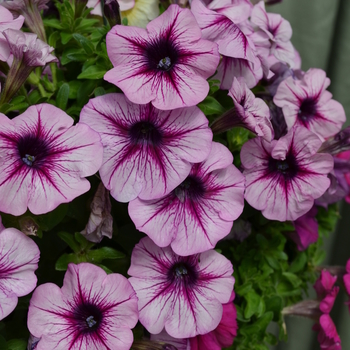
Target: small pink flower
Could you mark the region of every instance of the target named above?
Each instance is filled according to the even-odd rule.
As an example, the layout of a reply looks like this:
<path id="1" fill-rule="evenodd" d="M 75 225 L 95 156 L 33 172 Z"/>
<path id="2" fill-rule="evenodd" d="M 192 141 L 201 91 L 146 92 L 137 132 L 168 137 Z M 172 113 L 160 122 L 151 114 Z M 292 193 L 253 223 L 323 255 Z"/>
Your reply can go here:
<path id="1" fill-rule="evenodd" d="M 296 124 L 306 128 L 313 132 L 323 139 L 335 135 L 341 128 L 346 119 L 344 109 L 340 103 L 332 99 L 332 94 L 325 89 L 331 84 L 324 71 L 320 69 L 309 69 L 300 80 L 290 77 L 280 83 L 274 98 L 274 103 L 278 106 L 282 108 L 288 128 L 289 129 Z"/>
<path id="2" fill-rule="evenodd" d="M 333 159 L 331 155 L 317 153 L 322 142 L 316 135 L 301 127 L 294 127 L 284 136 L 269 143 L 259 137 L 248 141 L 243 146 L 241 152 L 241 159 L 246 179 L 246 190 L 245 197 L 249 204 L 258 210 L 262 210 L 262 214 L 268 219 L 283 221 L 290 220 L 294 221 L 306 213 L 312 208 L 315 199 L 321 196 L 331 184 L 327 176 L 333 167 Z"/>
<path id="3" fill-rule="evenodd" d="M 9 228 L 5 229 L 2 224 L 0 219 L 0 306 L 0 320 L 6 317 L 14 310 L 17 305 L 19 297 L 29 294 L 36 286 L 37 282 L 37 278 L 34 272 L 38 267 L 40 251 L 34 241 L 18 230 L 14 228 Z"/>
<path id="4" fill-rule="evenodd" d="M 320 310 L 324 313 L 330 313 L 331 309 L 333 308 L 334 302 L 339 291 L 339 287 L 335 286 L 334 285 L 337 279 L 337 276 L 332 276 L 330 272 L 326 270 L 322 270 L 321 274 L 318 280 L 315 282 L 314 287 L 317 293 L 318 298 L 320 301 Z"/>
<path id="5" fill-rule="evenodd" d="M 88 191 L 90 187 L 90 182 L 84 178 L 92 175 L 98 170 L 102 162 L 102 145 L 98 134 L 82 123 L 73 126 L 73 119 L 60 109 L 49 104 L 40 104 L 28 108 L 25 112 L 11 120 L 4 115 L 0 113 L 0 148 L 1 154 L 0 177 L 0 198 L 7 198 L 0 202 L 0 210 L 13 215 L 22 215 L 28 208 L 32 213 L 38 215 L 51 211 L 60 204 L 69 202 L 78 196 Z"/>
<path id="6" fill-rule="evenodd" d="M 24 17 L 20 16 L 15 19 L 14 19 L 12 14 L 7 9 L 0 5 L 0 60 L 3 61 L 7 61 L 11 53 L 8 43 L 2 32 L 7 29 L 12 29 L 19 30 L 22 26 L 24 21 Z"/>
<path id="7" fill-rule="evenodd" d="M 175 254 L 170 247 L 160 248 L 154 244 L 150 238 L 145 237 L 134 248 L 131 259 L 131 265 L 127 274 L 132 276 L 129 280 L 138 295 L 139 320 L 151 334 L 159 334 L 165 326 L 166 332 L 173 337 L 180 338 L 188 338 L 201 334 L 205 334 L 215 329 L 219 324 L 223 314 L 223 304 L 229 302 L 234 283 L 232 264 L 225 257 L 213 250 L 187 257 L 181 257 Z"/>
<path id="8" fill-rule="evenodd" d="M 346 292 L 350 298 L 350 259 L 349 259 L 346 264 L 346 272 L 343 277 L 343 281 L 345 288 Z M 345 303 L 349 306 L 349 313 L 350 311 L 350 299 L 349 301 Z"/>
<path id="9" fill-rule="evenodd" d="M 229 150 L 221 144 L 213 142 L 210 154 L 204 162 L 193 165 L 190 174 L 181 184 L 165 197 L 157 200 L 149 201 L 137 199 L 129 203 L 129 214 L 138 230 L 145 232 L 159 247 L 165 247 L 170 244 L 175 253 L 182 256 L 186 256 L 198 253 L 214 248 L 217 242 L 230 232 L 233 221 L 242 213 L 244 204 L 244 177 L 238 169 L 232 164 L 233 158 Z"/>
<path id="10" fill-rule="evenodd" d="M 256 98 L 252 92 L 244 82 L 242 78 L 239 80 L 234 77 L 232 86 L 229 91 L 229 95 L 233 100 L 234 108 L 228 111 L 222 116 L 213 122 L 211 128 L 214 133 L 219 133 L 230 129 L 233 127 L 243 127 L 262 137 L 269 142 L 273 139 L 274 131 L 270 119 L 270 111 L 266 103 L 261 98 Z"/>
<path id="11" fill-rule="evenodd" d="M 203 161 L 209 154 L 212 142 L 212 133 L 208 125 L 208 121 L 203 113 L 196 107 L 163 111 L 157 109 L 150 104 L 144 105 L 139 105 L 132 103 L 122 94 L 108 94 L 90 100 L 81 113 L 81 121 L 100 133 L 104 149 L 102 166 L 100 170 L 101 178 L 106 188 L 110 190 L 113 197 L 118 201 L 127 202 L 138 197 L 145 200 L 161 198 L 169 193 L 187 177 L 191 169 L 191 163 L 197 163 Z"/>
<path id="12" fill-rule="evenodd" d="M 216 44 L 201 39 L 201 32 L 192 13 L 187 9 L 182 9 L 177 5 L 171 5 L 164 13 L 149 23 L 145 29 L 120 25 L 115 25 L 107 35 L 107 51 L 114 68 L 105 74 L 105 80 L 118 86 L 125 94 L 130 101 L 140 104 L 151 102 L 155 107 L 165 110 L 171 110 L 177 108 L 196 105 L 206 97 L 209 91 L 209 85 L 206 79 L 213 75 L 219 62 L 219 56 Z"/>
<path id="13" fill-rule="evenodd" d="M 318 331 L 318 335 L 317 339 L 320 344 L 320 350 L 340 350 L 342 349 L 341 345 L 341 341 L 338 334 L 335 326 L 329 314 L 325 314 L 320 317 L 319 324 L 315 324 L 312 329 L 315 331 Z"/>
<path id="14" fill-rule="evenodd" d="M 107 350 L 111 349 L 128 350 L 133 342 L 133 335 L 131 329 L 136 325 L 138 318 L 136 294 L 129 282 L 124 276 L 115 273 L 107 275 L 100 267 L 87 263 L 82 263 L 78 265 L 70 264 L 64 278 L 62 289 L 51 283 L 40 285 L 34 292 L 30 302 L 28 317 L 28 328 L 32 335 L 41 339 L 37 344 L 36 350 L 83 350 Z"/>

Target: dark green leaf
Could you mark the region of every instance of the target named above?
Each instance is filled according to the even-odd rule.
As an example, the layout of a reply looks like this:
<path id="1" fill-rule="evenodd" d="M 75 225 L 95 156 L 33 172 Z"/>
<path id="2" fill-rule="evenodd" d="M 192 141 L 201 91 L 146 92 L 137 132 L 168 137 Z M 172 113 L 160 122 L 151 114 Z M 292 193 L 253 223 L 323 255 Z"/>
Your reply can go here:
<path id="1" fill-rule="evenodd" d="M 56 99 L 56 106 L 61 109 L 64 110 L 66 109 L 68 101 L 70 87 L 69 87 L 68 83 L 63 83 L 65 84 L 62 84 L 57 94 Z"/>
<path id="2" fill-rule="evenodd" d="M 56 47 L 56 43 L 59 39 L 61 36 L 60 37 L 60 32 L 56 31 L 54 32 L 53 32 L 50 36 L 48 40 L 48 44 L 53 47 L 55 48 Z"/>
<path id="3" fill-rule="evenodd" d="M 221 114 L 226 111 L 225 110 L 224 108 L 214 97 L 210 96 L 206 96 L 205 100 L 198 104 L 198 106 L 206 116 L 207 115 Z"/>
<path id="4" fill-rule="evenodd" d="M 17 339 L 13 339 L 9 341 L 8 340 L 7 347 L 8 345 L 8 350 L 26 350 L 27 346 L 27 342 L 23 340 Z"/>
<path id="5" fill-rule="evenodd" d="M 69 93 L 68 98 L 71 99 L 75 99 L 77 98 L 77 94 L 79 89 L 82 84 L 82 82 L 77 80 L 73 80 L 68 83 L 69 85 Z"/>
<path id="6" fill-rule="evenodd" d="M 85 61 L 87 58 L 86 54 L 84 50 L 80 48 L 70 48 L 65 50 L 64 51 L 60 61 L 62 65 L 65 65 L 73 61 Z"/>
<path id="7" fill-rule="evenodd" d="M 62 32 L 60 33 L 61 39 L 61 41 L 63 45 L 66 45 L 73 37 L 74 36 L 70 33 Z"/>
<path id="8" fill-rule="evenodd" d="M 76 33 L 74 33 L 73 36 L 75 40 L 79 43 L 87 54 L 90 55 L 94 52 L 94 46 L 87 38 L 80 34 Z"/>
<path id="9" fill-rule="evenodd" d="M 88 262 L 89 261 L 93 263 L 97 263 L 101 262 L 105 259 L 115 259 L 124 258 L 125 256 L 126 255 L 112 248 L 108 247 L 103 247 L 98 249 L 88 251 L 86 255 L 87 255 Z"/>
<path id="10" fill-rule="evenodd" d="M 294 273 L 296 273 L 304 269 L 305 266 L 307 262 L 307 256 L 305 252 L 303 252 L 299 254 L 298 255 L 291 264 L 289 268 L 289 272 Z"/>
<path id="11" fill-rule="evenodd" d="M 68 264 L 71 263 L 77 264 L 82 262 L 86 262 L 86 259 L 84 259 L 84 256 L 79 256 L 76 254 L 73 253 L 69 254 L 63 254 L 57 261 L 55 265 L 55 269 L 58 271 L 66 271 L 68 267 Z"/>
<path id="12" fill-rule="evenodd" d="M 81 32 L 85 32 L 83 31 L 87 30 L 91 31 L 91 29 L 93 26 L 99 22 L 99 20 L 93 19 L 83 19 L 79 25 L 79 26 L 76 27 L 76 31 Z"/>
<path id="13" fill-rule="evenodd" d="M 261 299 L 261 297 L 256 293 L 252 290 L 245 294 L 244 297 L 247 303 L 247 305 L 245 308 L 244 312 L 244 316 L 245 318 L 249 318 L 259 311 L 259 307 Z"/>
<path id="14" fill-rule="evenodd" d="M 103 87 L 99 87 L 95 89 L 94 92 L 95 97 L 105 95 L 106 93 L 105 89 Z"/>
<path id="15" fill-rule="evenodd" d="M 103 78 L 106 72 L 106 70 L 104 67 L 98 66 L 90 66 L 77 77 L 79 79 L 89 79 L 93 80 L 94 79 L 98 79 Z"/>
<path id="16" fill-rule="evenodd" d="M 75 235 L 69 234 L 71 233 L 61 231 L 61 232 L 58 233 L 58 235 L 63 241 L 67 243 L 70 248 L 76 253 L 80 252 L 81 250 L 81 248 L 79 244 L 76 240 L 74 236 Z"/>
<path id="17" fill-rule="evenodd" d="M 63 29 L 61 22 L 57 19 L 43 19 L 43 21 L 44 25 L 50 27 L 58 29 Z"/>

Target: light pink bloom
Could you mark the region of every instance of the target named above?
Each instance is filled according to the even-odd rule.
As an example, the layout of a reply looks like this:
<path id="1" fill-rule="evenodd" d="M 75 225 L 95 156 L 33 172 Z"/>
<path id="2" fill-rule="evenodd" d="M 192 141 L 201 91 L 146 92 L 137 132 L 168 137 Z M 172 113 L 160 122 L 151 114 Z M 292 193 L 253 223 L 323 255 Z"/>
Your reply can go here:
<path id="1" fill-rule="evenodd" d="M 78 265 L 70 264 L 64 278 L 63 287 L 61 288 L 54 284 L 48 283 L 39 286 L 34 292 L 30 302 L 28 317 L 28 328 L 32 335 L 41 339 L 37 345 L 36 350 L 107 350 L 111 349 L 126 350 L 130 349 L 133 339 L 132 328 L 136 325 L 138 318 L 136 294 L 129 282 L 124 276 L 114 273 L 107 275 L 101 268 L 89 263 L 82 263 Z"/>
<path id="2" fill-rule="evenodd" d="M 223 314 L 223 304 L 229 302 L 233 288 L 234 282 L 232 265 L 230 261 L 220 254 L 213 250 L 187 257 L 181 257 L 175 254 L 170 247 L 162 248 L 155 245 L 150 238 L 145 237 L 134 248 L 131 259 L 131 265 L 127 274 L 133 277 L 129 279 L 138 296 L 139 320 L 151 334 L 159 334 L 165 326 L 166 332 L 173 337 L 180 338 L 186 338 L 193 337 L 199 334 L 205 334 L 215 329 L 219 324 Z"/>
<path id="3" fill-rule="evenodd" d="M 7 61 L 9 57 L 11 52 L 7 41 L 2 32 L 7 29 L 12 29 L 19 30 L 22 26 L 24 21 L 24 17 L 22 16 L 17 17 L 19 18 L 13 19 L 13 16 L 9 10 L 0 5 L 0 60 L 3 61 Z"/>
<path id="4" fill-rule="evenodd" d="M 252 92 L 247 86 L 242 78 L 239 80 L 234 77 L 232 86 L 229 91 L 228 95 L 233 99 L 234 107 L 212 123 L 211 128 L 214 133 L 219 133 L 230 129 L 233 127 L 243 127 L 262 137 L 269 142 L 273 139 L 274 131 L 270 119 L 270 110 L 266 103 L 261 98 L 256 98 Z"/>
<path id="5" fill-rule="evenodd" d="M 322 142 L 316 135 L 301 127 L 294 127 L 284 136 L 269 143 L 259 137 L 248 141 L 243 146 L 241 152 L 241 159 L 246 179 L 246 190 L 245 197 L 249 204 L 258 210 L 262 210 L 262 214 L 268 219 L 283 221 L 290 220 L 294 221 L 306 213 L 312 208 L 315 199 L 319 197 L 326 191 L 330 184 L 327 174 L 333 169 L 333 159 L 331 155 L 316 153 L 320 147 Z"/>
<path id="6" fill-rule="evenodd" d="M 106 35 L 107 51 L 114 68 L 105 74 L 105 79 L 121 88 L 129 100 L 135 103 L 144 104 L 150 102 L 157 108 L 165 110 L 195 105 L 203 100 L 209 92 L 209 85 L 206 79 L 214 74 L 219 61 L 219 56 L 216 43 L 201 39 L 201 31 L 192 13 L 187 9 L 182 9 L 177 5 L 170 5 L 166 11 L 147 25 L 146 29 L 117 25 Z"/>
<path id="7" fill-rule="evenodd" d="M 0 210 L 13 215 L 22 215 L 28 208 L 32 213 L 37 215 L 52 211 L 60 204 L 72 201 L 73 199 L 89 190 L 90 182 L 83 178 L 92 175 L 98 170 L 101 164 L 103 150 L 99 135 L 86 125 L 79 123 L 73 127 L 73 119 L 60 109 L 49 104 L 41 104 L 27 108 L 25 112 L 11 120 L 4 115 L 0 113 L 0 150 L 1 154 L 0 177 L 0 203 Z"/>
<path id="8" fill-rule="evenodd" d="M 206 334 L 187 339 L 177 339 L 170 336 L 164 331 L 156 335 L 151 335 L 151 340 L 160 341 L 175 346 L 179 350 L 220 350 L 231 346 L 237 334 L 237 328 L 238 328 L 236 319 L 237 315 L 236 308 L 232 301 L 234 298 L 234 291 L 230 300 L 227 304 L 223 304 L 223 315 L 218 327 L 214 330 Z"/>
<path id="9" fill-rule="evenodd" d="M 14 228 L 9 228 L 5 229 L 1 223 L 1 217 L 0 220 L 0 294 L 0 320 L 6 317 L 14 310 L 17 305 L 19 297 L 29 294 L 36 286 L 37 282 L 37 278 L 34 272 L 38 267 L 40 251 L 34 241 L 18 230 Z"/>
<path id="10" fill-rule="evenodd" d="M 280 83 L 274 98 L 274 103 L 278 106 L 282 108 L 288 128 L 289 129 L 296 124 L 304 127 L 315 133 L 323 139 L 335 135 L 341 128 L 346 119 L 344 109 L 340 103 L 332 99 L 332 94 L 326 90 L 330 83 L 330 79 L 326 77 L 326 73 L 322 70 L 313 68 L 308 70 L 304 75 L 302 80 L 295 79 L 290 77 Z"/>
<path id="11" fill-rule="evenodd" d="M 89 8 L 93 8 L 93 11 L 92 9 L 91 14 L 102 16 L 103 15 L 102 13 L 101 0 L 88 0 L 87 5 L 85 5 Z M 118 0 L 120 11 L 125 11 L 129 10 L 133 8 L 135 4 L 135 0 Z"/>
<path id="12" fill-rule="evenodd" d="M 170 243 L 174 253 L 183 256 L 199 253 L 214 248 L 218 240 L 229 234 L 233 222 L 242 213 L 244 204 L 244 177 L 238 169 L 232 164 L 233 158 L 231 152 L 222 144 L 214 142 L 211 151 L 206 160 L 201 163 L 193 165 L 188 177 L 177 187 L 165 197 L 157 200 L 149 201 L 137 199 L 129 203 L 129 214 L 138 230 L 145 232 L 159 247 L 167 247 Z"/>
<path id="13" fill-rule="evenodd" d="M 338 334 L 335 326 L 329 314 L 323 314 L 320 318 L 319 323 L 314 325 L 312 329 L 319 332 L 317 338 L 320 345 L 320 350 L 340 350 L 342 349 L 341 345 L 341 341 Z"/>
<path id="14" fill-rule="evenodd" d="M 191 169 L 191 163 L 197 163 L 203 161 L 209 154 L 212 141 L 212 133 L 208 125 L 208 121 L 202 112 L 196 107 L 164 111 L 158 110 L 150 104 L 144 105 L 137 105 L 127 100 L 123 94 L 108 94 L 90 100 L 81 113 L 81 122 L 86 123 L 100 133 L 104 149 L 102 166 L 100 170 L 101 178 L 106 188 L 110 190 L 113 197 L 118 201 L 127 202 L 138 197 L 145 200 L 161 198 L 169 193 L 187 177 Z"/>
<path id="15" fill-rule="evenodd" d="M 250 6 L 232 5 L 231 0 L 227 1 L 214 1 L 206 7 L 200 0 L 192 0 L 191 9 L 202 31 L 203 38 L 217 43 L 219 48 L 219 53 L 223 56 L 219 65 L 217 74 L 214 79 L 220 79 L 220 88 L 225 89 L 229 89 L 232 84 L 234 76 L 239 77 L 243 77 L 246 83 L 250 88 L 255 86 L 262 76 L 261 64 L 255 53 L 255 49 L 254 45 L 251 41 L 236 24 L 245 20 L 250 15 Z M 237 9 L 242 9 L 242 11 L 237 11 Z"/>
<path id="16" fill-rule="evenodd" d="M 290 23 L 281 17 L 281 15 L 272 13 L 267 13 L 265 9 L 265 5 L 263 1 L 261 1 L 256 5 L 255 5 L 252 11 L 251 20 L 252 25 L 255 27 L 255 31 L 251 37 L 256 47 L 258 54 L 264 59 L 268 60 L 268 66 L 270 67 L 279 61 L 286 63 L 293 68 L 295 61 L 295 50 L 290 40 L 292 35 L 292 29 Z"/>

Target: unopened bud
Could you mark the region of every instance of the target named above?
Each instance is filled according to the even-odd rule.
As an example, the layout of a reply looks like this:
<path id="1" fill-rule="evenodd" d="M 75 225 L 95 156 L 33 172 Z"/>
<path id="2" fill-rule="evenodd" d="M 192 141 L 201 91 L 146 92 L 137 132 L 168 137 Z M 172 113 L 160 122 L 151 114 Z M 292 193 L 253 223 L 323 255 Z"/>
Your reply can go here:
<path id="1" fill-rule="evenodd" d="M 106 0 L 104 6 L 104 14 L 110 25 L 112 27 L 118 24 L 121 24 L 121 20 L 120 9 L 119 4 L 117 0 Z"/>
<path id="2" fill-rule="evenodd" d="M 317 300 L 304 300 L 296 304 L 283 308 L 282 313 L 284 315 L 288 315 L 299 316 L 309 318 L 314 320 L 317 322 L 322 314 L 322 313 L 319 308 L 320 304 L 321 303 Z"/>

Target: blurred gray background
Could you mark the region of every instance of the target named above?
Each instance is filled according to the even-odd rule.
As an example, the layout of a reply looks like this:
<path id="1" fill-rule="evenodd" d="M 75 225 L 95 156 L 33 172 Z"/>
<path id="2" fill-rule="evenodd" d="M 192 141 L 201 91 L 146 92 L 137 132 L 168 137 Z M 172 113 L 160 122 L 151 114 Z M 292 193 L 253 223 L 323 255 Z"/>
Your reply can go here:
<path id="1" fill-rule="evenodd" d="M 342 103 L 345 109 L 347 117 L 347 125 L 350 125 L 350 0 L 285 0 L 280 4 L 267 7 L 268 11 L 279 13 L 292 24 L 293 32 L 292 42 L 302 57 L 302 69 L 306 70 L 313 66 L 327 71 L 327 76 L 331 79 L 331 85 L 329 89 L 333 94 L 333 98 Z M 326 242 L 327 258 L 323 265 L 344 265 L 350 256 L 350 204 L 342 203 L 341 216 L 335 233 L 331 234 Z M 316 339 L 316 333 L 311 330 L 313 322 L 307 319 L 288 317 L 286 321 L 289 339 L 287 343 L 281 343 L 273 350 L 318 350 L 319 346 Z M 350 316 L 348 307 L 343 304 L 348 299 L 343 290 L 341 290 L 331 314 L 341 338 L 343 350 L 350 350 Z"/>

